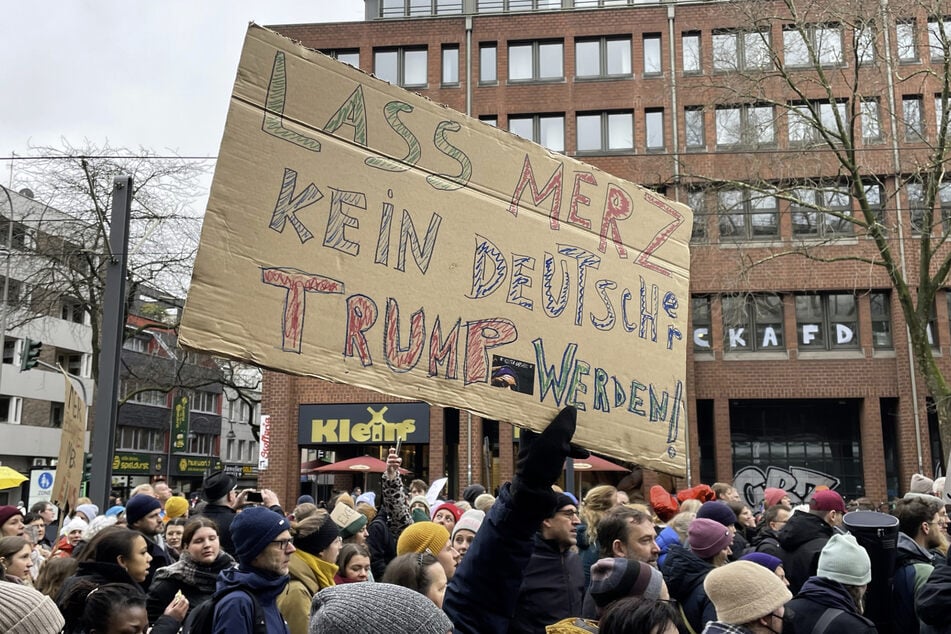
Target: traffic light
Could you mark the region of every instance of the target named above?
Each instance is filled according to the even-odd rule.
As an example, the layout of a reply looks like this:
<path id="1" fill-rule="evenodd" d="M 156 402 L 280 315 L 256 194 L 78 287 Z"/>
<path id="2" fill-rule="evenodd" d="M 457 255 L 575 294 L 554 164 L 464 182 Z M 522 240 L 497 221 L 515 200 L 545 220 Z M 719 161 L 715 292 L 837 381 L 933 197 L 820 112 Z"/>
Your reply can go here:
<path id="1" fill-rule="evenodd" d="M 89 481 L 91 478 L 93 464 L 92 463 L 92 453 L 84 453 L 83 481 Z"/>
<path id="2" fill-rule="evenodd" d="M 32 340 L 28 338 L 24 338 L 23 347 L 20 358 L 20 371 L 25 371 L 33 368 L 37 366 L 39 362 L 39 356 L 42 346 L 42 342 Z"/>

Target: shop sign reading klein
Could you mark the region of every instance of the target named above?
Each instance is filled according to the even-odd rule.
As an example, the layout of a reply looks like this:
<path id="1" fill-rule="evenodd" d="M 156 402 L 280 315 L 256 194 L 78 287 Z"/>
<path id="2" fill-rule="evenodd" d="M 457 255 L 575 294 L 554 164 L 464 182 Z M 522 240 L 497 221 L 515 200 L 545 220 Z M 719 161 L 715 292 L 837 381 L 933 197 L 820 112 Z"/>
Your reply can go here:
<path id="1" fill-rule="evenodd" d="M 392 86 L 253 24 L 247 33 L 218 160 L 180 336 L 184 345 L 289 372 L 331 379 L 412 400 L 453 407 L 538 430 L 565 404 L 579 408 L 578 443 L 678 476 L 684 472 L 684 385 L 687 332 L 690 210 L 655 193 Z"/>
<path id="2" fill-rule="evenodd" d="M 299 409 L 299 445 L 310 445 L 359 443 L 376 444 L 391 444 L 397 441 L 407 444 L 429 444 L 429 405 L 422 403 L 391 403 L 381 404 L 302 405 Z"/>

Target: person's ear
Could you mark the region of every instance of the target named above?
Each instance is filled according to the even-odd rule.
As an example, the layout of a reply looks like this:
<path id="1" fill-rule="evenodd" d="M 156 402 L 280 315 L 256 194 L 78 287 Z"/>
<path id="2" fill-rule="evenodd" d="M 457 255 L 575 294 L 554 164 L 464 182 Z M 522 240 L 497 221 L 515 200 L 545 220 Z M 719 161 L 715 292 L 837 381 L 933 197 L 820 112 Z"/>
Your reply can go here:
<path id="1" fill-rule="evenodd" d="M 612 551 L 615 557 L 626 558 L 627 554 L 626 549 L 626 545 L 619 539 L 615 539 L 612 543 Z"/>

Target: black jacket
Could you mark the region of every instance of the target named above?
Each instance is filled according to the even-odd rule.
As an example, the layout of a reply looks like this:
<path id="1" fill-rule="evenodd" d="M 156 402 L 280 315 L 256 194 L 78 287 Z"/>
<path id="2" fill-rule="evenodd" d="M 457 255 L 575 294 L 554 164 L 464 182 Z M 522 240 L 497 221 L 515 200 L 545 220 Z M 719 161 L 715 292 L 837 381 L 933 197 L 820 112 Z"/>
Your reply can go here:
<path id="1" fill-rule="evenodd" d="M 386 512 L 381 508 L 368 526 L 368 534 L 366 543 L 371 555 L 371 569 L 374 579 L 378 580 L 382 579 L 387 565 L 396 557 L 396 541 L 388 527 Z"/>
<path id="2" fill-rule="evenodd" d="M 784 618 L 783 634 L 812 634 L 817 623 L 828 610 L 839 610 L 829 623 L 823 634 L 873 634 L 878 631 L 873 622 L 859 614 L 851 596 L 843 585 L 835 581 L 814 576 L 808 579 L 794 599 L 786 604 L 787 617 Z"/>
<path id="3" fill-rule="evenodd" d="M 236 514 L 235 510 L 227 506 L 212 504 L 206 504 L 200 515 L 212 520 L 215 522 L 218 528 L 218 533 L 220 548 L 233 557 L 235 556 L 235 548 L 231 537 L 230 526 Z"/>
<path id="4" fill-rule="evenodd" d="M 782 550 L 778 538 L 778 533 L 770 528 L 767 523 L 760 530 L 753 538 L 751 542 L 751 546 L 755 552 L 762 552 L 776 557 L 782 559 Z"/>
<path id="5" fill-rule="evenodd" d="M 707 596 L 703 587 L 704 578 L 715 567 L 680 544 L 670 545 L 662 570 L 671 598 L 679 602 L 686 619 L 695 632 L 700 633 L 707 621 L 715 621 L 717 617 L 715 607 Z"/>
<path id="6" fill-rule="evenodd" d="M 545 634 L 545 627 L 566 618 L 581 615 L 584 589 L 584 577 L 580 557 L 570 550 L 563 551 L 555 541 L 543 539 L 539 533 L 534 536 L 533 550 L 519 590 L 516 610 L 508 631 L 512 634 Z"/>
<path id="7" fill-rule="evenodd" d="M 946 634 L 951 632 L 951 560 L 943 565 L 936 566 L 929 578 L 920 589 L 916 597 L 915 606 L 920 623 L 920 631 L 924 634 L 925 632 Z"/>
<path id="8" fill-rule="evenodd" d="M 892 585 L 891 621 L 895 631 L 904 634 L 919 634 L 919 623 L 915 608 L 915 599 L 918 588 L 922 586 L 932 573 L 935 563 L 932 554 L 920 546 L 910 537 L 903 533 L 898 533 L 895 568 Z"/>
<path id="9" fill-rule="evenodd" d="M 807 512 L 795 511 L 777 536 L 782 550 L 781 556 L 786 576 L 790 584 L 790 590 L 794 595 L 798 593 L 807 579 L 816 574 L 819 554 L 826 543 L 834 533 L 834 528 L 818 516 Z"/>

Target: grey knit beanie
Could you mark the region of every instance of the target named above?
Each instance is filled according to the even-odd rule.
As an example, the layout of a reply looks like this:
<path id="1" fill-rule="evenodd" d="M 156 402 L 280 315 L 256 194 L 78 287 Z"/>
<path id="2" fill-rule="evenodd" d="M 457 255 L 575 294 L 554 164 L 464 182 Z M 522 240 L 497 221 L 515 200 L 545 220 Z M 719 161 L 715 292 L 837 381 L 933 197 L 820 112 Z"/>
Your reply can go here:
<path id="1" fill-rule="evenodd" d="M 821 551 L 818 561 L 817 576 L 839 582 L 846 585 L 857 586 L 868 584 L 871 580 L 871 565 L 870 558 L 866 550 L 859 544 L 854 536 L 850 534 L 836 534 L 831 537 Z"/>
<path id="2" fill-rule="evenodd" d="M 61 631 L 66 622 L 52 599 L 30 587 L 16 583 L 0 581 L 0 631 L 9 634 L 55 634 Z"/>
<path id="3" fill-rule="evenodd" d="M 365 582 L 339 585 L 323 589 L 313 597 L 309 634 L 361 634 L 367 632 L 384 632 L 388 634 L 446 634 L 452 631 L 453 625 L 446 614 L 424 595 L 404 587 L 382 582 L 371 583 Z"/>

